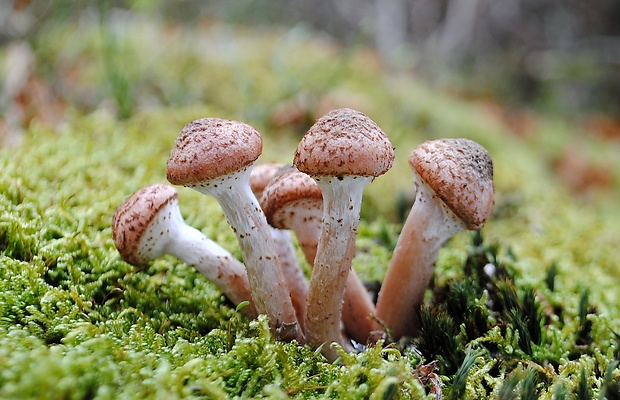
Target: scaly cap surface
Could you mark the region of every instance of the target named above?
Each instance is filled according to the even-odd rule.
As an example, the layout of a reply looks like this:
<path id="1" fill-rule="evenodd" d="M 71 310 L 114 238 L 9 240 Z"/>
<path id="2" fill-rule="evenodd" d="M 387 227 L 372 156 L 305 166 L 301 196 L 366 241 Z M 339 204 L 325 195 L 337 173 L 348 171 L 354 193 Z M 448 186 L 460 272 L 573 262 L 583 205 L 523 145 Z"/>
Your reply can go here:
<path id="1" fill-rule="evenodd" d="M 259 201 L 262 196 L 262 194 L 265 188 L 269 183 L 279 169 L 283 167 L 283 165 L 279 163 L 268 163 L 264 164 L 261 164 L 254 166 L 251 172 L 249 181 L 252 192 L 253 192 Z"/>
<path id="2" fill-rule="evenodd" d="M 169 182 L 176 185 L 191 186 L 209 181 L 215 178 L 240 170 L 254 162 L 260 155 L 262 151 L 262 137 L 259 132 L 249 125 L 241 122 L 216 118 L 203 118 L 191 122 L 183 128 L 176 140 L 167 163 L 166 175 Z"/>
<path id="3" fill-rule="evenodd" d="M 155 184 L 142 188 L 133 194 L 115 210 L 112 222 L 113 241 L 123 260 L 130 264 L 138 266 L 143 265 L 150 261 L 148 245 L 159 238 L 145 238 L 149 227 L 153 225 L 155 220 L 161 217 L 162 210 L 178 201 L 178 193 L 174 187 L 164 184 Z"/>
<path id="4" fill-rule="evenodd" d="M 322 117 L 312 126 L 299 143 L 294 158 L 294 165 L 301 171 L 313 176 L 322 175 L 336 176 L 341 175 L 370 176 L 376 177 L 386 172 L 392 165 L 394 158 L 394 151 L 391 143 L 385 134 L 374 121 L 362 113 L 351 109 L 344 108 L 331 111 Z"/>
<path id="5" fill-rule="evenodd" d="M 282 229 L 286 229 L 286 225 L 281 222 L 286 216 L 281 212 L 285 207 L 293 205 L 299 208 L 310 207 L 316 207 L 317 202 L 322 211 L 322 193 L 320 188 L 314 180 L 306 174 L 299 171 L 291 165 L 280 170 L 266 187 L 261 200 L 261 206 L 269 223 L 273 226 Z"/>
<path id="6" fill-rule="evenodd" d="M 480 229 L 484 224 L 492 211 L 494 192 L 492 159 L 486 149 L 479 144 L 468 139 L 460 138 L 456 139 L 442 139 L 425 142 L 413 150 L 409 158 L 410 165 L 429 185 L 437 195 L 466 225 L 468 229 Z"/>

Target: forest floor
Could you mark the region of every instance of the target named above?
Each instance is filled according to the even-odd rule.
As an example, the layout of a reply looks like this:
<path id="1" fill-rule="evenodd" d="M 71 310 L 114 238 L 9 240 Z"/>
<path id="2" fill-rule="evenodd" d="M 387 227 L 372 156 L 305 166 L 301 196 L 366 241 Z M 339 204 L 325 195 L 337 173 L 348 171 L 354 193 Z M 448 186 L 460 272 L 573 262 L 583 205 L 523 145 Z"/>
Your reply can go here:
<path id="1" fill-rule="evenodd" d="M 0 156 L 0 394 L 1 398 L 422 398 L 439 394 L 447 398 L 615 398 L 620 395 L 620 303 L 618 251 L 620 244 L 620 122 L 609 116 L 544 114 L 503 104 L 501 99 L 478 98 L 432 87 L 411 71 L 386 70 L 372 49 L 344 48 L 299 26 L 286 31 L 247 29 L 212 22 L 191 29 L 137 18 L 102 30 L 85 18 L 77 23 L 57 26 L 30 42 L 16 42 L 0 49 L 0 59 L 7 65 Z M 263 319 L 248 321 L 233 309 L 220 292 L 189 266 L 168 256 L 139 269 L 122 262 L 111 239 L 111 221 L 115 208 L 140 187 L 164 181 L 167 156 L 182 126 L 201 116 L 244 120 L 264 135 L 264 151 L 259 161 L 290 164 L 298 141 L 317 118 L 338 107 L 356 108 L 372 118 L 386 133 L 397 151 L 394 167 L 365 190 L 354 268 L 365 282 L 380 282 L 415 192 L 406 157 L 420 142 L 447 137 L 466 137 L 483 145 L 493 157 L 496 196 L 493 214 L 479 234 L 459 233 L 442 248 L 424 312 L 427 320 L 423 334 L 412 342 L 377 346 L 330 364 L 312 349 L 292 343 L 275 343 Z M 240 258 L 234 235 L 213 200 L 179 187 L 181 209 L 185 220 Z M 487 275 L 486 265 L 494 264 L 497 274 Z"/>

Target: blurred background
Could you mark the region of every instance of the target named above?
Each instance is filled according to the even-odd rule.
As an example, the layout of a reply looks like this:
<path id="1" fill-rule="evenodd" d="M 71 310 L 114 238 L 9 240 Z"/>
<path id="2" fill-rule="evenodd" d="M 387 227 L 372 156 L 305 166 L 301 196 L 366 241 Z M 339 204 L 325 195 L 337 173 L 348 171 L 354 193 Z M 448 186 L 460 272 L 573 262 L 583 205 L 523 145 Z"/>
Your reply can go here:
<path id="1" fill-rule="evenodd" d="M 3 72 L 0 99 L 0 143 L 7 146 L 19 144 L 32 124 L 57 127 L 79 116 L 104 111 L 121 123 L 149 112 L 172 116 L 173 136 L 188 118 L 207 115 L 242 119 L 279 138 L 282 147 L 290 149 L 317 117 L 336 107 L 358 108 L 373 117 L 398 146 L 402 161 L 419 141 L 446 136 L 466 136 L 478 141 L 502 158 L 501 148 L 509 136 L 529 145 L 530 154 L 577 196 L 589 199 L 618 193 L 620 124 L 620 8 L 618 0 L 500 0 L 349 0 L 191 1 L 136 0 L 132 1 L 0 0 L 0 63 Z M 508 193 L 523 184 L 500 165 L 496 174 Z M 286 162 L 291 154 L 287 149 L 279 159 L 277 144 L 271 158 Z M 399 171 L 409 180 L 406 164 Z"/>
<path id="2" fill-rule="evenodd" d="M 620 113 L 620 3 L 614 0 L 568 0 L 560 2 L 549 0 L 508 0 L 499 2 L 488 0 L 328 0 L 214 1 L 178 1 L 144 0 L 126 1 L 2 0 L 0 4 L 0 38 L 3 48 L 15 46 L 21 42 L 29 46 L 33 60 L 29 60 L 36 74 L 46 79 L 64 52 L 80 52 L 79 48 L 67 49 L 69 42 L 57 43 L 55 48 L 47 48 L 50 32 L 60 25 L 72 24 L 79 33 L 82 24 L 111 35 L 101 44 L 108 57 L 122 51 L 124 26 L 140 19 L 147 19 L 166 28 L 192 29 L 205 24 L 230 24 L 250 29 L 305 30 L 310 34 L 349 48 L 373 48 L 382 63 L 391 70 L 418 74 L 431 83 L 449 87 L 463 94 L 501 99 L 517 106 L 564 112 Z M 55 95 L 68 96 L 57 86 Z M 16 83 L 5 82 L 5 91 Z"/>

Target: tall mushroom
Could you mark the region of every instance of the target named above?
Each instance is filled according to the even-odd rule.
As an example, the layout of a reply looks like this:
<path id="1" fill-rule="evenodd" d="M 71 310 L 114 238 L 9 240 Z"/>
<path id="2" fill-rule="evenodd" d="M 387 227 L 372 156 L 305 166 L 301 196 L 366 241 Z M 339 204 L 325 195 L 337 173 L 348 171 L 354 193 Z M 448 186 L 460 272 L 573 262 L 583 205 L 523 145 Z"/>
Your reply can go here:
<path id="1" fill-rule="evenodd" d="M 261 314 L 266 314 L 275 337 L 280 340 L 303 339 L 303 332 L 299 329 L 295 312 L 279 263 L 273 240 L 270 234 L 268 224 L 257 200 L 250 188 L 249 181 L 251 168 L 262 151 L 262 136 L 252 127 L 242 122 L 213 118 L 203 118 L 194 121 L 185 126 L 177 138 L 168 160 L 166 172 L 167 178 L 170 183 L 192 188 L 204 194 L 213 196 L 219 203 L 228 222 L 236 234 L 247 271 L 257 311 Z"/>
<path id="2" fill-rule="evenodd" d="M 401 232 L 378 297 L 377 314 L 389 329 L 393 339 L 414 335 L 419 325 L 419 309 L 423 301 L 425 291 L 429 283 L 440 248 L 452 235 L 464 230 L 477 230 L 482 228 L 492 210 L 494 193 L 492 160 L 488 152 L 480 145 L 468 139 L 441 139 L 427 142 L 414 149 L 409 158 L 417 191 L 415 201 Z"/>
<path id="3" fill-rule="evenodd" d="M 374 178 L 386 172 L 392 165 L 394 157 L 393 147 L 385 134 L 372 120 L 362 113 L 351 109 L 336 109 L 320 118 L 301 139 L 294 156 L 294 164 L 301 171 L 311 176 L 322 190 L 324 210 L 322 228 L 311 278 L 306 318 L 306 333 L 308 342 L 315 347 L 323 346 L 323 354 L 332 361 L 338 357 L 338 352 L 330 345 L 335 342 L 350 351 L 351 345 L 343 337 L 340 326 L 344 288 L 354 253 L 363 190 Z"/>
<path id="4" fill-rule="evenodd" d="M 252 295 L 244 265 L 235 258 L 230 253 L 208 238 L 201 232 L 185 223 L 178 207 L 178 193 L 173 186 L 162 184 L 154 184 L 143 188 L 134 193 L 116 209 L 112 222 L 113 241 L 123 260 L 132 265 L 141 266 L 166 254 L 171 254 L 192 266 L 214 284 L 236 305 L 244 301 L 251 301 L 249 305 L 240 310 L 248 318 L 256 318 L 257 314 L 252 299 Z"/>
<path id="5" fill-rule="evenodd" d="M 261 205 L 270 224 L 276 228 L 292 230 L 296 236 L 308 263 L 312 266 L 314 262 L 322 226 L 323 210 L 323 202 L 321 190 L 315 181 L 308 175 L 299 171 L 293 165 L 281 169 L 265 188 L 261 200 Z M 366 344 L 370 336 L 374 336 L 382 331 L 381 325 L 373 318 L 376 314 L 375 306 L 366 289 L 356 273 L 352 268 L 347 277 L 344 294 L 342 319 L 347 335 L 358 343 Z"/>
<path id="6" fill-rule="evenodd" d="M 300 265 L 297 259 L 296 252 L 290 231 L 270 224 L 270 231 L 277 251 L 280 264 L 286 283 L 290 293 L 293 306 L 295 310 L 300 327 L 303 331 L 305 321 L 306 303 L 308 292 L 308 282 Z M 250 176 L 250 186 L 252 191 L 260 202 L 266 187 L 277 172 L 282 168 L 282 164 L 276 163 L 257 164 L 252 170 Z"/>

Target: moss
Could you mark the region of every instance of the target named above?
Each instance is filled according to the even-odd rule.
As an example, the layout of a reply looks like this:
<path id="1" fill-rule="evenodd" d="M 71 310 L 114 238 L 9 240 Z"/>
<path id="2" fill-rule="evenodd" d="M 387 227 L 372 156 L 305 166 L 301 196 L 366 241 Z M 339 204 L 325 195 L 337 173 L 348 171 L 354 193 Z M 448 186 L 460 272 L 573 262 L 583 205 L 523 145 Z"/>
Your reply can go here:
<path id="1" fill-rule="evenodd" d="M 175 136 L 156 131 L 146 147 L 134 120 L 118 125 L 98 114 L 80 118 L 61 132 L 32 129 L 27 147 L 1 153 L 5 172 L 1 180 L 2 227 L 0 348 L 2 364 L 0 394 L 13 398 L 107 398 L 209 397 L 336 398 L 425 398 L 432 387 L 415 371 L 425 362 L 439 360 L 437 371 L 445 382 L 444 392 L 453 398 L 481 398 L 520 393 L 521 398 L 548 397 L 557 392 L 583 396 L 617 392 L 620 345 L 618 322 L 602 311 L 613 307 L 597 303 L 596 288 L 586 291 L 581 284 L 567 289 L 560 262 L 550 265 L 544 273 L 528 276 L 528 261 L 519 260 L 518 253 L 485 237 L 493 224 L 482 234 L 456 236 L 441 253 L 436 277 L 423 313 L 423 335 L 410 347 L 378 345 L 358 354 L 342 354 L 340 363 L 328 364 L 318 352 L 296 344 L 274 342 L 263 318 L 249 322 L 237 313 L 217 289 L 187 265 L 167 256 L 139 270 L 121 261 L 111 241 L 110 220 L 115 207 L 137 187 L 160 179 L 167 152 L 164 144 Z M 361 223 L 355 267 L 366 280 L 380 280 L 395 242 L 398 228 L 383 220 Z M 183 213 L 235 253 L 235 242 L 216 205 L 187 191 L 181 194 L 189 199 L 184 204 Z M 88 129 L 100 129 L 98 137 L 84 134 Z"/>
<path id="2" fill-rule="evenodd" d="M 280 34 L 242 35 L 229 27 L 201 28 L 207 50 L 235 43 L 227 60 L 191 50 L 191 32 L 182 30 L 170 36 L 142 19 L 126 29 L 137 31 L 115 51 L 132 66 L 120 77 L 136 79 L 132 90 L 134 113 L 121 122 L 91 104 L 88 112 L 67 111 L 65 125 L 52 129 L 31 121 L 21 147 L 0 151 L 0 398 L 317 398 L 422 399 L 442 390 L 446 398 L 618 398 L 620 377 L 620 333 L 617 247 L 620 215 L 603 197 L 579 198 L 555 179 L 549 160 L 580 132 L 564 122 L 540 118 L 540 135 L 518 139 L 482 105 L 448 96 L 413 79 L 387 76 L 366 64 L 367 52 L 345 52 L 311 39 L 303 29 Z M 357 354 L 342 354 L 340 361 L 329 365 L 319 352 L 297 344 L 274 342 L 263 318 L 246 321 L 213 285 L 190 267 L 171 257 L 164 257 L 139 270 L 121 261 L 112 243 L 110 225 L 115 207 L 141 186 L 165 180 L 165 160 L 179 129 L 192 119 L 208 115 L 243 119 L 265 132 L 265 152 L 260 161 L 290 162 L 298 138 L 323 104 L 359 105 L 387 132 L 397 149 L 396 167 L 367 189 L 354 267 L 365 282 L 381 282 L 413 191 L 406 156 L 420 141 L 441 136 L 467 136 L 487 146 L 494 159 L 497 194 L 494 215 L 480 234 L 458 234 L 442 249 L 426 299 L 421 336 L 410 342 L 377 345 Z M 72 95 L 89 93 L 101 101 L 109 89 L 97 57 L 101 36 L 84 25 L 52 30 L 36 44 L 52 66 L 80 65 L 80 89 Z M 215 202 L 188 189 L 179 188 L 181 209 L 186 220 L 239 257 L 235 238 Z M 280 127 L 270 118 L 277 105 L 300 98 L 309 99 L 304 121 Z M 584 144 L 590 151 L 605 147 L 605 154 L 614 154 L 618 146 L 593 139 Z M 164 42 L 171 52 L 146 65 Z M 156 96 L 159 106 L 149 111 L 139 105 Z"/>

